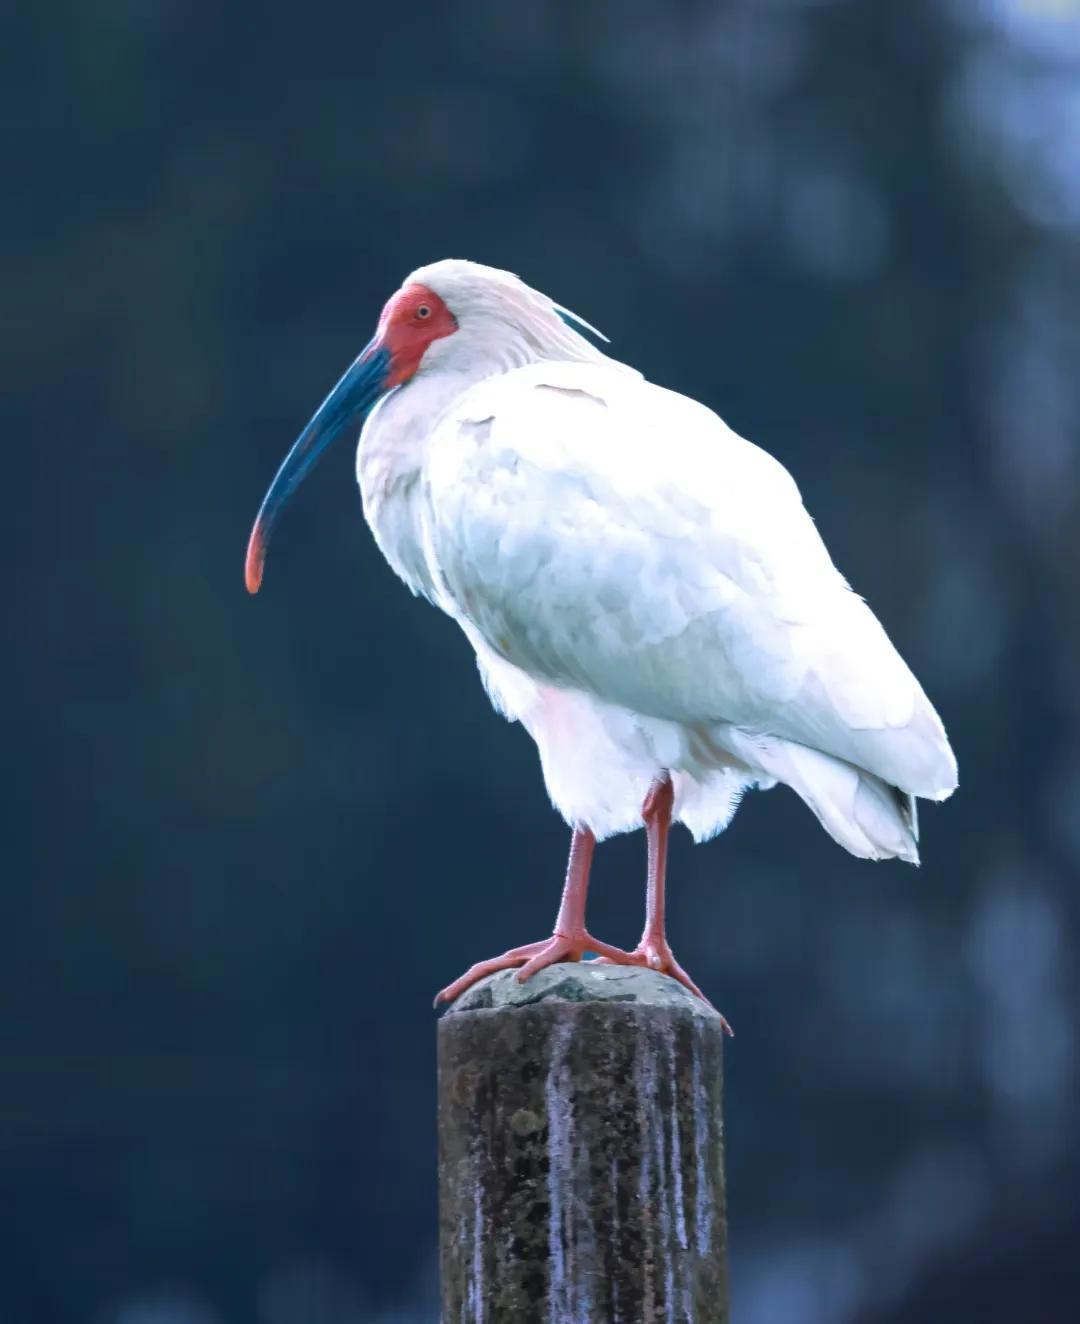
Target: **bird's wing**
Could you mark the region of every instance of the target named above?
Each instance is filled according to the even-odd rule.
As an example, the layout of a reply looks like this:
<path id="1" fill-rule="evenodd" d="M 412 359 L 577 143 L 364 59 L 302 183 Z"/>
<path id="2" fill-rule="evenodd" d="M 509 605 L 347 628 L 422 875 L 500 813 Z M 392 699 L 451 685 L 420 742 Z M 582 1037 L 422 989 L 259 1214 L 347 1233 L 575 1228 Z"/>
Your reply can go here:
<path id="1" fill-rule="evenodd" d="M 438 424 L 431 438 L 425 472 L 427 553 L 445 608 L 468 622 L 496 653 L 535 676 L 588 691 L 641 713 L 691 724 L 720 722 L 792 739 L 857 764 L 913 794 L 940 798 L 955 787 L 955 765 L 940 720 L 874 615 L 837 572 L 788 472 L 767 453 L 736 435 L 709 409 L 613 365 L 550 363 L 521 368 L 472 388 Z"/>

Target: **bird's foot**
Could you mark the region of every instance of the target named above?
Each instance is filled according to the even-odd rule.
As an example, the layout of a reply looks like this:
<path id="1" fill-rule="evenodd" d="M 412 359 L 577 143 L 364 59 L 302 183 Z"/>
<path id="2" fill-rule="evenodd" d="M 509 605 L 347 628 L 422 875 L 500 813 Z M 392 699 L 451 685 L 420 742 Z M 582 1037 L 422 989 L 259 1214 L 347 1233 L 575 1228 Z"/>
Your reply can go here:
<path id="1" fill-rule="evenodd" d="M 683 985 L 687 990 L 700 999 L 708 1006 L 716 1010 L 710 1001 L 676 960 L 665 938 L 661 937 L 643 938 L 636 948 L 626 955 L 628 959 L 620 964 L 631 964 L 648 968 L 667 975 Z M 728 1035 L 733 1037 L 733 1030 L 724 1016 L 719 1013 L 723 1029 Z"/>
<path id="2" fill-rule="evenodd" d="M 502 970 L 519 967 L 518 982 L 525 982 L 540 970 L 555 963 L 579 961 L 586 952 L 591 952 L 613 964 L 640 964 L 631 953 L 594 939 L 585 929 L 566 934 L 557 931 L 548 939 L 511 949 L 499 956 L 476 963 L 460 977 L 437 994 L 434 1004 L 452 1002 L 480 979 Z"/>

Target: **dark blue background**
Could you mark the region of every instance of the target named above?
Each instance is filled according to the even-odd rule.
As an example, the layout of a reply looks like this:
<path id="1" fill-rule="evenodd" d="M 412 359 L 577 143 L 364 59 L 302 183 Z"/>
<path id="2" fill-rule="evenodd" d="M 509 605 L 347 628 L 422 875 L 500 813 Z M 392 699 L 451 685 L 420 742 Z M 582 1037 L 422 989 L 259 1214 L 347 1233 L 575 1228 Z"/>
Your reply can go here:
<path id="1" fill-rule="evenodd" d="M 241 563 L 250 521 L 279 460 L 410 268 L 447 255 L 508 267 L 608 332 L 616 352 L 657 381 L 701 399 L 789 465 L 841 568 L 869 599 L 943 714 L 961 761 L 960 794 L 924 815 L 922 870 L 847 858 L 787 791 L 751 797 L 718 843 L 674 846 L 670 926 L 676 952 L 736 1025 L 727 1081 L 733 1291 L 739 1324 L 1077 1319 L 1080 1301 L 1076 1049 L 1080 766 L 1078 146 L 1080 20 L 1068 0 L 917 0 L 523 3 L 198 5 L 182 0 L 24 6 L 5 20 L 2 245 L 7 649 L 0 1128 L 4 1222 L 0 1318 L 19 1324 L 426 1324 L 435 1320 L 432 993 L 474 959 L 548 932 L 558 897 L 567 833 L 548 806 L 531 742 L 490 712 L 464 638 L 393 579 L 363 526 L 347 444 L 325 461 L 281 523 L 259 599 L 245 597 Z M 635 835 L 599 851 L 592 921 L 598 935 L 631 944 L 640 928 L 643 840 Z"/>

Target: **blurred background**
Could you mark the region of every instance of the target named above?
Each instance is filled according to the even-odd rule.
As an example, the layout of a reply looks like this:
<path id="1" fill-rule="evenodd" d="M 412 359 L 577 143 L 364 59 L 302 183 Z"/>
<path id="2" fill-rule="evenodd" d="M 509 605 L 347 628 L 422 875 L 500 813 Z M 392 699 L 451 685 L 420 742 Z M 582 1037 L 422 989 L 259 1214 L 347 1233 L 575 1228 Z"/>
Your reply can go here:
<path id="1" fill-rule="evenodd" d="M 706 848 L 675 842 L 670 927 L 676 952 L 737 1027 L 726 1059 L 732 1277 L 738 1324 L 884 1324 L 1080 1318 L 1077 954 L 1080 947 L 1080 6 L 1067 0 L 777 0 L 242 4 L 103 0 L 12 8 L 5 18 L 2 259 L 8 630 L 0 1110 L 0 1319 L 17 1324 L 435 1324 L 434 991 L 474 960 L 551 930 L 568 834 L 547 804 L 532 742 L 491 713 L 463 636 L 393 579 L 362 522 L 349 445 L 334 452 L 288 509 L 257 601 L 242 589 L 246 534 L 275 467 L 409 269 L 447 255 L 508 267 L 604 329 L 617 356 L 711 406 L 792 469 L 838 563 L 878 613 L 944 716 L 960 759 L 961 793 L 923 815 L 923 869 L 849 859 L 786 790 L 748 798 L 727 834 Z M 599 851 L 591 924 L 598 935 L 632 945 L 642 920 L 643 840 L 634 835 Z"/>

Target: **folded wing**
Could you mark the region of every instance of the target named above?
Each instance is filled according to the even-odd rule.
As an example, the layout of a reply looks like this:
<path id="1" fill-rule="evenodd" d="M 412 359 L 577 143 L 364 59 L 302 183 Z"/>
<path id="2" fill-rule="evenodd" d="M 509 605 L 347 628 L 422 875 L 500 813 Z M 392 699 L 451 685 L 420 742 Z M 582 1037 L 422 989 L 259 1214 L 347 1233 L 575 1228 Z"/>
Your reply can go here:
<path id="1" fill-rule="evenodd" d="M 708 409 L 615 365 L 547 363 L 517 370 L 473 388 L 436 428 L 425 473 L 428 555 L 442 606 L 471 623 L 496 653 L 535 676 L 591 692 L 640 713 L 690 724 L 721 722 L 804 744 L 856 764 L 911 794 L 941 799 L 956 787 L 956 765 L 937 714 L 875 617 L 836 570 L 788 472 L 766 452 L 739 437 Z"/>

